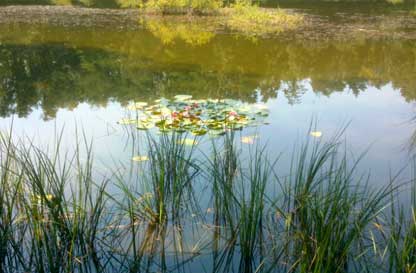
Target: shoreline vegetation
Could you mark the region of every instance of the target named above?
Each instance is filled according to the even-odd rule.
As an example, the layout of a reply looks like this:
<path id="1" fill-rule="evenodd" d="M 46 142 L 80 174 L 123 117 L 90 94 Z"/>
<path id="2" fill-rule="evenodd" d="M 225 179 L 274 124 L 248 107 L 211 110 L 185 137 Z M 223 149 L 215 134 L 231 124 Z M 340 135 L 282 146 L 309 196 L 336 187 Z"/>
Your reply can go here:
<path id="1" fill-rule="evenodd" d="M 63 151 L 60 147 L 63 131 L 58 137 L 56 146 L 46 151 L 30 143 L 16 142 L 2 133 L 0 141 L 0 272 L 124 272 L 155 272 L 188 271 L 191 263 L 200 263 L 209 272 L 384 272 L 411 273 L 416 271 L 416 185 L 414 181 L 401 183 L 393 177 L 387 185 L 370 186 L 371 177 L 358 173 L 359 160 L 352 163 L 342 150 L 342 130 L 329 140 L 305 141 L 302 145 L 295 147 L 289 174 L 279 172 L 279 158 L 271 158 L 265 146 L 253 145 L 246 154 L 237 133 L 231 132 L 213 141 L 210 150 L 201 153 L 198 147 L 199 136 L 189 145 L 184 134 L 139 135 L 133 127 L 132 136 L 141 137 L 145 144 L 136 154 L 131 163 L 135 171 L 129 171 L 129 165 L 114 166 L 98 176 L 91 143 L 85 139 L 78 141 L 74 153 Z M 412 192 L 404 201 L 398 196 Z"/>
<path id="2" fill-rule="evenodd" d="M 238 0 L 234 3 L 224 3 L 218 0 L 151 0 L 143 2 L 136 0 L 119 2 L 123 8 L 118 13 L 113 10 L 105 9 L 98 10 L 89 8 L 76 7 L 71 5 L 71 1 L 63 1 L 53 2 L 58 6 L 41 6 L 44 11 L 52 13 L 55 11 L 63 13 L 68 12 L 81 12 L 93 14 L 123 14 L 127 16 L 134 16 L 135 20 L 140 21 L 145 17 L 182 17 L 189 21 L 202 17 L 218 27 L 223 27 L 236 32 L 254 36 L 260 36 L 277 34 L 288 30 L 292 30 L 301 26 L 304 20 L 303 15 L 299 13 L 278 8 L 262 8 L 248 0 Z M 35 6 L 22 6 L 26 8 L 26 12 L 30 13 L 30 7 L 39 9 L 41 7 Z M 88 7 L 88 2 L 83 4 Z M 0 6 L 0 9 L 8 9 Z"/>
<path id="3" fill-rule="evenodd" d="M 277 37 L 288 40 L 299 40 L 320 41 L 329 39 L 347 41 L 354 39 L 361 39 L 416 40 L 416 17 L 413 12 L 397 12 L 390 14 L 366 14 L 342 12 L 336 12 L 329 17 L 324 15 L 315 14 L 303 9 L 278 9 L 241 5 L 234 8 L 220 8 L 216 15 L 196 15 L 191 13 L 173 14 L 165 14 L 153 11 L 143 12 L 143 8 L 108 9 L 63 5 L 43 5 L 29 6 L 0 6 L 0 26 L 13 28 L 27 24 L 32 28 L 36 26 L 62 27 L 67 31 L 87 30 L 91 28 L 112 32 L 129 31 L 136 31 L 144 28 L 168 43 L 176 38 L 188 40 L 196 45 L 204 44 L 217 34 L 231 33 L 237 36 L 252 38 L 269 38 Z"/>

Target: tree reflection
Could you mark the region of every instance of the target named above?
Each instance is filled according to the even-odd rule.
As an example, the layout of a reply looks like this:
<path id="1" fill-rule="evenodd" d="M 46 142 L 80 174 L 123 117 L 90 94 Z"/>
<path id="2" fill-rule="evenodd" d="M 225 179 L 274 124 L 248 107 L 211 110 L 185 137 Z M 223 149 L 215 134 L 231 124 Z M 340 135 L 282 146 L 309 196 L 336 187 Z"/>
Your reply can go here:
<path id="1" fill-rule="evenodd" d="M 308 89 L 326 96 L 336 92 L 349 91 L 358 96 L 370 87 L 380 88 L 388 84 L 399 90 L 407 102 L 416 99 L 416 50 L 411 41 L 354 40 L 349 42 L 333 41 L 309 42 L 269 39 L 259 40 L 255 42 L 230 35 L 218 34 L 199 44 L 200 38 L 190 39 L 196 43 L 189 43 L 184 39 L 176 39 L 174 43 L 167 44 L 157 31 L 164 26 L 159 24 L 152 32 L 145 30 L 113 32 L 104 30 L 70 29 L 47 27 L 15 27 L 5 28 L 0 33 L 0 38 L 8 42 L 0 46 L 0 115 L 4 117 L 16 114 L 22 117 L 27 116 L 34 108 L 41 108 L 45 119 L 54 117 L 59 108 L 71 109 L 84 102 L 94 105 L 106 105 L 110 100 L 125 104 L 131 100 L 152 100 L 162 96 L 171 97 L 178 93 L 188 93 L 197 98 L 217 97 L 240 99 L 248 102 L 265 101 L 276 97 L 281 92 L 291 104 L 301 103 L 303 95 Z M 179 27 L 179 34 L 195 36 L 199 29 L 193 28 L 194 32 Z"/>

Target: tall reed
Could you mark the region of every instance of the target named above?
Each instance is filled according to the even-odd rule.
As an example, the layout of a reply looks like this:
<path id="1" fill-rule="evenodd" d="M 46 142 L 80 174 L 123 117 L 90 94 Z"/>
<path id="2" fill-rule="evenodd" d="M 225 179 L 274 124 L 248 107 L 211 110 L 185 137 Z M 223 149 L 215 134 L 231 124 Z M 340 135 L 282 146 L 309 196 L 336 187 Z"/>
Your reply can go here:
<path id="1" fill-rule="evenodd" d="M 416 180 L 413 180 L 409 189 L 410 191 L 410 202 L 406 202 L 401 204 L 399 200 L 393 200 L 398 197 L 399 192 L 396 192 L 396 195 L 392 195 L 392 204 L 390 214 L 387 214 L 386 225 L 379 227 L 383 237 L 386 241 L 386 248 L 383 252 L 381 257 L 386 257 L 388 272 L 391 273 L 395 272 L 400 273 L 405 273 L 416 272 Z"/>
<path id="2" fill-rule="evenodd" d="M 182 248 L 181 240 L 176 240 L 181 236 L 180 232 L 183 219 L 190 215 L 199 214 L 197 200 L 195 200 L 194 186 L 201 171 L 200 165 L 194 156 L 194 145 L 188 146 L 184 144 L 185 135 L 173 133 L 174 134 L 162 134 L 156 137 L 149 134 L 145 135 L 145 144 L 143 148 L 137 150 L 142 154 L 148 154 L 144 157 L 149 160 L 140 162 L 140 171 L 130 180 L 125 180 L 123 173 L 119 173 L 114 176 L 118 187 L 121 191 L 121 198 L 109 196 L 116 205 L 120 214 L 124 218 L 120 222 L 125 223 L 125 229 L 121 236 L 127 238 L 127 251 L 132 253 L 132 258 L 128 263 L 131 272 L 136 272 L 148 268 L 150 261 L 158 256 L 160 265 L 166 264 L 164 243 L 169 240 L 174 243 L 178 243 L 175 247 L 179 252 Z M 135 136 L 134 144 L 140 145 L 140 136 Z M 161 255 L 152 255 L 157 252 Z M 167 266 L 162 266 L 163 270 Z"/>
<path id="3" fill-rule="evenodd" d="M 356 169 L 359 160 L 352 163 L 350 167 L 346 155 L 339 152 L 338 136 L 333 139 L 326 143 L 319 141 L 311 144 L 308 140 L 301 148 L 298 156 L 293 161 L 290 174 L 283 179 L 277 178 L 280 188 L 281 196 L 273 202 L 277 220 L 273 221 L 272 235 L 276 243 L 273 250 L 274 256 L 274 263 L 282 265 L 288 272 L 353 272 L 357 268 L 361 268 L 366 266 L 363 258 L 371 245 L 371 240 L 367 237 L 374 221 L 388 203 L 389 187 L 385 186 L 375 189 L 368 186 L 368 177 L 357 174 Z"/>
<path id="4" fill-rule="evenodd" d="M 13 268 L 17 267 L 23 259 L 22 255 L 23 247 L 21 243 L 24 236 L 24 226 L 20 224 L 23 220 L 23 218 L 18 212 L 18 202 L 19 194 L 21 190 L 23 182 L 22 175 L 23 177 L 22 171 L 17 168 L 16 155 L 17 152 L 16 147 L 11 141 L 11 137 L 6 135 L 0 134 L 0 220 L 0 272 L 12 272 Z"/>
<path id="5" fill-rule="evenodd" d="M 108 171 L 106 176 L 99 175 L 95 168 L 91 142 L 84 140 L 76 145 L 74 153 L 63 153 L 60 136 L 53 150 L 39 148 L 33 144 L 13 141 L 11 137 L 0 134 L 0 272 L 148 272 L 189 271 L 196 265 L 185 266 L 204 251 L 212 255 L 213 263 L 210 268 L 214 272 L 414 272 L 416 268 L 416 183 L 411 187 L 413 195 L 410 204 L 402 205 L 396 192 L 403 189 L 392 182 L 385 186 L 369 186 L 371 177 L 358 173 L 357 167 L 361 159 L 351 162 L 343 149 L 339 135 L 328 141 L 306 141 L 293 156 L 289 175 L 283 175 L 278 169 L 280 161 L 270 158 L 268 146 L 257 146 L 244 150 L 237 142 L 236 132 L 230 132 L 212 144 L 210 154 L 200 155 L 197 147 L 184 145 L 184 135 L 176 134 L 146 135 L 142 152 L 147 154 L 148 161 L 131 163 L 140 165 L 140 171 L 127 180 L 124 167 Z M 198 237 L 197 229 L 212 235 L 212 240 L 197 251 L 188 250 L 187 237 Z M 197 199 L 197 189 L 205 192 Z M 205 205 L 208 209 L 205 214 L 201 210 Z M 118 186 L 118 192 L 110 186 Z"/>
<path id="6" fill-rule="evenodd" d="M 78 149 L 71 157 L 68 153 L 62 156 L 59 152 L 59 140 L 54 153 L 50 154 L 36 147 L 32 144 L 14 146 L 11 142 L 11 138 L 2 137 L 1 180 L 1 205 L 2 227 L 2 238 L 9 241 L 1 244 L 5 248 L 7 254 L 1 257 L 15 256 L 14 260 L 9 259 L 7 263 L 9 272 L 23 271 L 50 272 L 93 272 L 102 269 L 102 261 L 108 254 L 101 243 L 107 235 L 104 228 L 106 221 L 104 214 L 106 207 L 106 199 L 104 194 L 107 181 L 102 181 L 97 186 L 93 180 L 92 151 L 87 147 L 85 163 L 81 161 Z M 6 264 L 2 261 L 3 269 Z"/>

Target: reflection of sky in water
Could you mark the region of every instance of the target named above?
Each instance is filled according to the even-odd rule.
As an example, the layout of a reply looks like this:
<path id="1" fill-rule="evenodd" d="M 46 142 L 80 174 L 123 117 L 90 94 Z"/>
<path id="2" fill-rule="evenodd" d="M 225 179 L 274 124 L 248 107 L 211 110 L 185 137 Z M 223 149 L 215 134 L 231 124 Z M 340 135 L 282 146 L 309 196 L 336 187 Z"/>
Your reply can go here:
<path id="1" fill-rule="evenodd" d="M 268 144 L 269 150 L 274 155 L 283 153 L 279 165 L 283 175 L 290 165 L 290 157 L 295 143 L 304 138 L 313 117 L 318 120 L 317 130 L 322 131 L 324 139 L 331 136 L 344 125 L 350 122 L 345 137 L 348 151 L 353 156 L 357 157 L 368 148 L 370 148 L 360 167 L 360 171 L 371 170 L 373 180 L 377 183 L 385 182 L 390 171 L 395 172 L 410 162 L 405 147 L 414 129 L 412 125 L 407 122 L 412 116 L 413 110 L 412 104 L 405 102 L 400 93 L 388 84 L 379 89 L 371 87 L 357 97 L 347 90 L 333 93 L 328 97 L 313 92 L 307 80 L 302 82 L 307 90 L 299 104 L 290 105 L 284 96 L 280 96 L 276 99 L 270 99 L 267 103 L 271 111 L 269 117 L 270 125 L 263 126 L 260 130 L 260 139 Z M 76 137 L 75 130 L 77 126 L 80 133 L 83 129 L 88 139 L 94 139 L 94 148 L 96 160 L 102 167 L 112 166 L 114 162 L 129 164 L 132 155 L 130 147 L 126 143 L 126 133 L 117 123 L 126 113 L 122 106 L 117 103 L 110 103 L 105 107 L 90 107 L 87 103 L 82 103 L 72 111 L 60 109 L 55 120 L 45 121 L 41 119 L 42 114 L 40 110 L 33 111 L 27 118 L 14 118 L 14 131 L 15 137 L 26 135 L 42 145 L 47 145 L 53 137 L 57 129 L 64 128 L 63 146 L 70 149 L 74 147 Z M 11 122 L 12 118 L 4 118 L 0 120 L 2 130 L 6 130 Z M 245 129 L 240 135 L 250 135 L 256 132 L 252 129 Z"/>
<path id="2" fill-rule="evenodd" d="M 293 140 L 301 136 L 308 127 L 312 115 L 318 119 L 318 130 L 323 132 L 324 136 L 331 135 L 344 125 L 350 122 L 345 135 L 347 142 L 347 148 L 354 156 L 358 156 L 368 148 L 371 147 L 360 167 L 367 169 L 371 168 L 374 178 L 384 178 L 388 173 L 390 167 L 394 172 L 409 162 L 403 149 L 414 128 L 405 122 L 411 118 L 412 106 L 406 103 L 397 90 L 393 90 L 391 86 L 387 85 L 380 89 L 370 88 L 365 92 L 356 97 L 348 91 L 341 93 L 333 93 L 329 98 L 317 95 L 310 90 L 303 96 L 301 104 L 289 106 L 284 99 L 269 102 L 269 106 L 273 109 L 271 113 L 272 126 L 262 134 L 277 141 L 270 141 L 270 145 L 283 148 L 293 145 Z"/>

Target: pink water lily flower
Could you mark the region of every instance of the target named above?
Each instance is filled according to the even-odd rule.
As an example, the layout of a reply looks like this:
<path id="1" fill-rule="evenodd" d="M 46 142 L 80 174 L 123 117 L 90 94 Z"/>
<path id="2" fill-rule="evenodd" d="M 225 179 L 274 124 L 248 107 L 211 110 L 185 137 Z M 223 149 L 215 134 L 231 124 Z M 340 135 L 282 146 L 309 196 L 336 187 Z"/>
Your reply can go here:
<path id="1" fill-rule="evenodd" d="M 234 117 L 238 115 L 237 112 L 233 111 L 230 111 L 229 114 L 229 116 L 234 116 Z"/>

